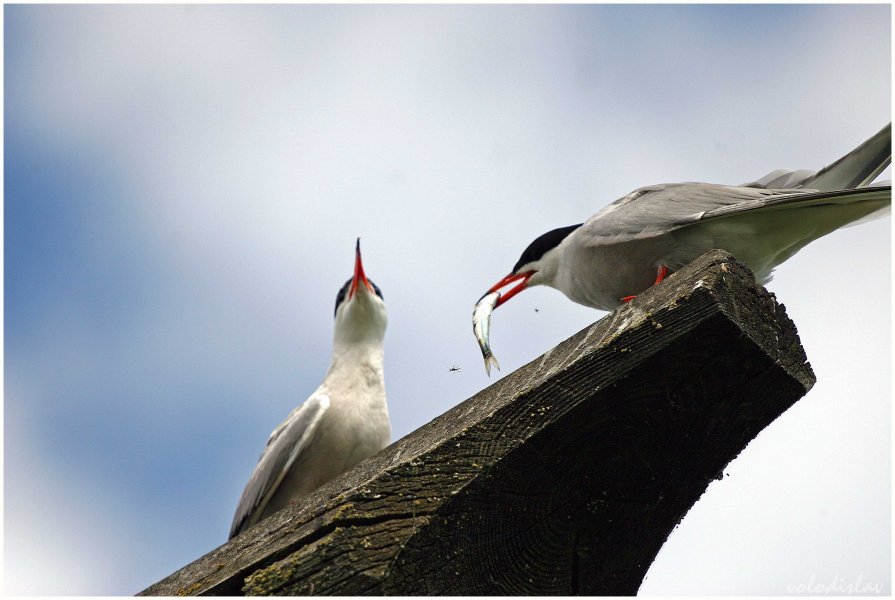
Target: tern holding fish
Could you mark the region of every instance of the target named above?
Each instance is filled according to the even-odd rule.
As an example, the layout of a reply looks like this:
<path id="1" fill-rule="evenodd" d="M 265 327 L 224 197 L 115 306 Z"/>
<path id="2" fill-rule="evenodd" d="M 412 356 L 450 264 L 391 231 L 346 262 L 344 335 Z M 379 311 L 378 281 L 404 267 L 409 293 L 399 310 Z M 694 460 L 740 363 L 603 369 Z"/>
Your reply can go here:
<path id="1" fill-rule="evenodd" d="M 769 282 L 774 269 L 809 243 L 844 226 L 885 214 L 891 207 L 891 182 L 870 184 L 891 163 L 891 123 L 854 150 L 820 171 L 779 169 L 755 181 L 739 186 L 703 183 L 660 184 L 640 188 L 600 210 L 584 223 L 555 229 L 538 237 L 525 249 L 511 272 L 491 287 L 474 308 L 474 329 L 489 373 L 493 356 L 488 339 L 490 312 L 530 286 L 544 285 L 556 288 L 576 303 L 603 310 L 612 310 L 711 249 L 724 249 L 750 267 L 759 285 Z"/>

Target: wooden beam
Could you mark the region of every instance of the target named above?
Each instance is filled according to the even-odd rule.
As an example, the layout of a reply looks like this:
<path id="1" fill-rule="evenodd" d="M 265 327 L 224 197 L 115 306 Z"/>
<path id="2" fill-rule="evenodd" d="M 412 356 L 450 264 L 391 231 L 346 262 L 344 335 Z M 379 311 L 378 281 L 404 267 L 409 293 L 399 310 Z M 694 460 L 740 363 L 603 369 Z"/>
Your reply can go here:
<path id="1" fill-rule="evenodd" d="M 793 324 L 771 294 L 754 283 L 751 273 L 728 254 L 713 250 L 629 303 L 304 498 L 142 592 L 146 595 L 236 594 L 475 594 L 634 595 L 652 561 L 673 528 L 725 467 L 765 427 L 808 391 L 815 381 Z"/>

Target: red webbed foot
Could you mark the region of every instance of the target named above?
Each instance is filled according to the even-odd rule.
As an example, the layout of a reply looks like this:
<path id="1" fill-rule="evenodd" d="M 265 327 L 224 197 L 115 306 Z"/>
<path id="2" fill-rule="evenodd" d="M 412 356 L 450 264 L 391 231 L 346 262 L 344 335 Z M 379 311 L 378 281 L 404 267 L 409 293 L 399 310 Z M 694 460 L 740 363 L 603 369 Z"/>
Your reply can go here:
<path id="1" fill-rule="evenodd" d="M 653 285 L 658 284 L 666 278 L 670 272 L 670 269 L 664 265 L 660 265 L 657 271 L 657 276 Z M 636 295 L 632 295 L 630 296 L 626 296 L 620 299 L 622 302 L 627 303 L 636 298 Z"/>

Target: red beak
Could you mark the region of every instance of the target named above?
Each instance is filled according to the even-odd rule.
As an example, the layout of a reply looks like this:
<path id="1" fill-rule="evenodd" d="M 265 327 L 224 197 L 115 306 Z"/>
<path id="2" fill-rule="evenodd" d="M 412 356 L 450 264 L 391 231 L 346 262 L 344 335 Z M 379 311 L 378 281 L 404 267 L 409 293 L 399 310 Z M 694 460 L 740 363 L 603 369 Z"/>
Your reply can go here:
<path id="1" fill-rule="evenodd" d="M 349 293 L 349 299 L 353 297 L 361 283 L 372 293 L 373 289 L 365 275 L 362 262 L 360 247 L 360 238 L 358 238 L 356 245 L 356 256 L 354 274 Z"/>
<path id="2" fill-rule="evenodd" d="M 515 274 L 509 274 L 489 289 L 486 295 L 490 293 L 495 292 L 504 287 L 516 281 L 522 280 L 519 284 L 511 288 L 505 293 L 501 294 L 495 304 L 495 308 L 501 305 L 526 288 L 529 280 L 536 271 L 530 271 L 525 273 Z"/>

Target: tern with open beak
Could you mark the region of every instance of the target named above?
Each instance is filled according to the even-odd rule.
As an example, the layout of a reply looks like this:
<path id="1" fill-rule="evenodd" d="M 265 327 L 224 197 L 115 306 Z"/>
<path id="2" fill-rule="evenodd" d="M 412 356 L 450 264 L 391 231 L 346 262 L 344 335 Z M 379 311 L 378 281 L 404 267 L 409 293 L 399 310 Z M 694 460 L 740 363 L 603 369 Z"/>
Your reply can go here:
<path id="1" fill-rule="evenodd" d="M 538 237 L 525 249 L 511 272 L 488 290 L 473 310 L 480 320 L 491 315 L 488 305 L 480 311 L 479 303 L 488 302 L 495 309 L 526 288 L 541 284 L 558 289 L 573 301 L 594 308 L 610 311 L 711 249 L 724 249 L 750 267 L 760 285 L 770 281 L 773 269 L 809 243 L 837 229 L 867 218 L 879 216 L 891 207 L 891 183 L 870 184 L 891 163 L 891 123 L 854 150 L 820 171 L 779 169 L 751 183 L 736 185 L 700 183 L 661 184 L 640 188 L 607 206 L 583 223 L 555 229 Z M 492 355 L 487 339 L 476 335 L 487 364 Z"/>
<path id="2" fill-rule="evenodd" d="M 231 538 L 381 450 L 389 443 L 391 434 L 385 391 L 383 365 L 383 343 L 387 317 L 381 290 L 365 275 L 358 238 L 356 247 L 354 276 L 343 285 L 336 298 L 333 349 L 329 369 L 319 387 L 272 432 L 241 497 L 233 519 L 229 537 Z"/>

